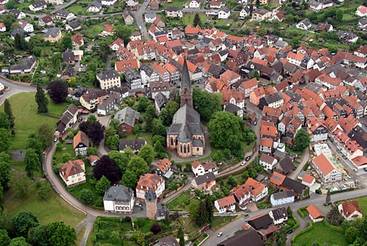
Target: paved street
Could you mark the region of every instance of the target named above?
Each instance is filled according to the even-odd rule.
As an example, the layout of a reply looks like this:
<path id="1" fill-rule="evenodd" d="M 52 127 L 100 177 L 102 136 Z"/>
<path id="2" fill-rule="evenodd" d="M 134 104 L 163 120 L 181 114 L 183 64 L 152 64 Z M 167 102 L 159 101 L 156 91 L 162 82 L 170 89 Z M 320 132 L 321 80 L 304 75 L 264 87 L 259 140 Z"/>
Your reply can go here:
<path id="1" fill-rule="evenodd" d="M 297 179 L 297 178 L 303 169 L 306 164 L 309 160 L 310 156 L 310 152 L 308 148 L 307 148 L 302 155 L 301 161 L 299 165 L 297 166 L 296 170 L 293 171 L 289 176 L 289 178 L 293 179 Z"/>
<path id="2" fill-rule="evenodd" d="M 6 90 L 1 96 L 0 94 L 0 105 L 8 98 L 16 94 L 24 92 L 35 92 L 36 90 L 36 88 L 27 84 L 24 83 L 24 84 L 20 82 L 14 83 L 9 80 L 5 78 L 0 76 L 0 83 L 1 83 L 8 88 Z"/>
<path id="3" fill-rule="evenodd" d="M 148 11 L 146 11 L 149 1 L 145 0 L 139 7 L 137 11 L 133 12 L 132 13 L 134 17 L 136 23 L 144 39 L 147 40 L 150 38 L 147 30 L 146 25 L 144 18 L 144 14 Z"/>

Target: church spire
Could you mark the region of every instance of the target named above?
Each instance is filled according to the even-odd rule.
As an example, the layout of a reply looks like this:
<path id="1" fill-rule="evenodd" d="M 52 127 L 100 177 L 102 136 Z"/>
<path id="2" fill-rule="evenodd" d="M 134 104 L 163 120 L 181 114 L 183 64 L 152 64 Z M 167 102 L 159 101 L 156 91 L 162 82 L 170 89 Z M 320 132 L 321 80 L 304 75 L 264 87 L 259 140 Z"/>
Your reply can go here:
<path id="1" fill-rule="evenodd" d="M 186 104 L 191 107 L 193 107 L 192 94 L 191 82 L 189 72 L 186 58 L 182 58 L 184 59 L 183 68 L 182 66 L 181 85 L 180 93 L 181 101 L 181 106 L 183 106 Z"/>

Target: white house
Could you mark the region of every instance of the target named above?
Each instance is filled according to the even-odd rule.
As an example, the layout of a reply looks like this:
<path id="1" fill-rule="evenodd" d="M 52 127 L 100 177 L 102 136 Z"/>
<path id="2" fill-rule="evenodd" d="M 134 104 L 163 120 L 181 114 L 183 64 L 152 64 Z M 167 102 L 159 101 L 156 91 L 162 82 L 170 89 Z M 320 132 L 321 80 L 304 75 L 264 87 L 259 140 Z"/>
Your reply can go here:
<path id="1" fill-rule="evenodd" d="M 216 208 L 219 213 L 234 212 L 236 207 L 236 201 L 234 196 L 233 195 L 229 195 L 229 196 L 224 197 L 215 201 L 214 203 L 214 207 Z"/>
<path id="2" fill-rule="evenodd" d="M 100 72 L 102 73 L 97 74 L 97 80 L 99 81 L 101 89 L 103 90 L 112 88 L 117 87 L 121 87 L 121 79 L 117 72 L 114 70 L 113 70 L 109 69 L 111 70 L 107 70 Z"/>
<path id="3" fill-rule="evenodd" d="M 230 14 L 230 10 L 227 8 L 222 8 L 224 9 L 220 9 L 218 12 L 218 19 L 227 19 L 229 18 L 231 13 Z"/>
<path id="4" fill-rule="evenodd" d="M 118 0 L 102 0 L 101 3 L 103 6 L 110 6 L 114 5 L 117 1 Z"/>
<path id="5" fill-rule="evenodd" d="M 33 25 L 27 22 L 28 21 L 20 20 L 18 23 L 20 27 L 24 32 L 31 33 L 35 30 L 34 29 Z"/>
<path id="6" fill-rule="evenodd" d="M 249 16 L 250 14 L 250 9 L 246 7 L 241 10 L 239 15 L 241 19 L 243 19 Z"/>
<path id="7" fill-rule="evenodd" d="M 132 213 L 133 211 L 135 199 L 133 190 L 129 188 L 122 185 L 114 185 L 109 188 L 105 193 L 103 199 L 104 209 L 106 212 L 119 213 Z"/>
<path id="8" fill-rule="evenodd" d="M 37 12 L 43 10 L 47 8 L 47 6 L 46 2 L 41 0 L 42 1 L 37 1 L 33 3 L 30 6 L 29 4 L 29 9 L 34 12 Z"/>
<path id="9" fill-rule="evenodd" d="M 0 22 L 0 32 L 5 32 L 6 31 L 6 27 L 4 23 L 2 22 Z"/>
<path id="10" fill-rule="evenodd" d="M 295 197 L 294 192 L 290 191 L 280 191 L 282 192 L 273 193 L 270 197 L 270 201 L 273 207 L 282 205 L 292 203 L 295 201 Z"/>
<path id="11" fill-rule="evenodd" d="M 297 28 L 303 30 L 307 31 L 311 29 L 312 28 L 312 24 L 309 19 L 305 18 L 307 19 L 305 19 L 298 23 L 296 25 Z"/>
<path id="12" fill-rule="evenodd" d="M 348 221 L 354 220 L 360 218 L 364 217 L 357 201 L 347 201 L 338 205 L 338 210 L 343 217 Z"/>
<path id="13" fill-rule="evenodd" d="M 162 194 L 165 189 L 165 181 L 162 176 L 156 175 L 158 174 L 152 174 L 148 173 L 140 177 L 136 187 L 136 197 L 141 199 L 145 199 L 145 193 L 149 190 L 153 191 L 156 195 L 158 197 Z"/>
<path id="14" fill-rule="evenodd" d="M 273 170 L 273 169 L 278 162 L 277 159 L 270 155 L 265 154 L 261 154 L 259 161 L 259 164 L 263 166 L 265 170 Z"/>
<path id="15" fill-rule="evenodd" d="M 80 131 L 74 136 L 73 141 L 73 147 L 76 155 L 85 156 L 87 155 L 87 151 L 89 146 L 89 139 L 87 135 L 84 132 Z"/>
<path id="16" fill-rule="evenodd" d="M 196 176 L 200 176 L 205 174 L 211 172 L 216 175 L 218 174 L 218 169 L 215 163 L 208 161 L 204 162 L 194 161 L 192 163 L 192 170 L 195 175 Z"/>
<path id="17" fill-rule="evenodd" d="M 62 165 L 59 171 L 59 174 L 62 179 L 68 187 L 82 183 L 86 182 L 85 170 L 85 166 L 83 161 L 79 159 L 77 160 L 71 160 Z"/>
<path id="18" fill-rule="evenodd" d="M 324 215 L 323 217 L 320 211 L 314 204 L 310 204 L 306 209 L 309 215 L 309 217 L 314 223 L 323 221 L 324 217 Z"/>
<path id="19" fill-rule="evenodd" d="M 360 17 L 366 17 L 367 15 L 367 6 L 364 6 L 362 5 L 358 7 L 356 11 L 356 15 Z"/>
<path id="20" fill-rule="evenodd" d="M 54 5 L 60 5 L 64 3 L 64 1 L 62 0 L 45 0 L 46 3 Z"/>
<path id="21" fill-rule="evenodd" d="M 314 168 L 319 175 L 322 180 L 326 183 L 333 182 L 337 182 L 342 180 L 343 176 L 342 172 L 337 169 L 334 165 L 324 154 L 320 154 L 312 160 L 312 164 Z"/>
<path id="22" fill-rule="evenodd" d="M 89 13 L 98 13 L 102 10 L 102 6 L 101 2 L 97 1 L 92 2 L 88 7 L 87 10 Z"/>
<path id="23" fill-rule="evenodd" d="M 269 216 L 272 218 L 273 222 L 274 225 L 278 225 L 283 223 L 288 220 L 288 216 L 287 209 L 285 207 L 281 207 L 276 209 L 275 209 L 269 212 Z"/>
<path id="24" fill-rule="evenodd" d="M 200 3 L 201 5 L 200 0 L 190 0 L 189 4 L 187 4 L 189 5 L 185 7 L 192 8 L 200 8 Z"/>

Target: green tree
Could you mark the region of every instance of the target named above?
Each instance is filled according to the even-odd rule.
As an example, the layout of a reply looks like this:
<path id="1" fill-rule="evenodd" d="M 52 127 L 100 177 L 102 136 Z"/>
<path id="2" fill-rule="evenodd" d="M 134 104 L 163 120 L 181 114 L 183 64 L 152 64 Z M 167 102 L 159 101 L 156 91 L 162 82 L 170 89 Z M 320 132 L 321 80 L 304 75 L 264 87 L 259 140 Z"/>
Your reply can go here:
<path id="1" fill-rule="evenodd" d="M 17 33 L 14 38 L 14 46 L 17 50 L 21 50 L 23 51 L 28 49 L 27 44 L 25 40 L 24 35 L 22 35 L 18 33 Z"/>
<path id="2" fill-rule="evenodd" d="M 0 229 L 0 246 L 8 246 L 10 242 L 11 241 L 9 236 L 8 235 L 7 231 L 4 229 Z"/>
<path id="3" fill-rule="evenodd" d="M 41 169 L 40 168 L 41 164 L 40 163 L 39 156 L 34 149 L 27 149 L 26 152 L 24 161 L 25 163 L 25 170 L 27 174 L 28 177 L 33 178 L 34 174 L 34 172 L 36 172 Z"/>
<path id="4" fill-rule="evenodd" d="M 175 101 L 168 101 L 166 105 L 161 111 L 159 117 L 162 121 L 162 122 L 165 126 L 169 126 L 172 122 L 173 117 L 175 113 L 179 108 L 179 106 L 177 102 Z"/>
<path id="5" fill-rule="evenodd" d="M 38 186 L 37 194 L 40 199 L 43 200 L 47 200 L 49 197 L 49 193 L 50 195 L 51 189 L 50 184 L 46 181 L 42 181 L 44 182 L 40 182 L 40 184 Z"/>
<path id="6" fill-rule="evenodd" d="M 153 147 L 149 144 L 147 144 L 143 146 L 139 152 L 139 157 L 140 157 L 145 160 L 145 161 L 148 165 L 152 163 L 156 154 Z"/>
<path id="7" fill-rule="evenodd" d="M 89 205 L 93 203 L 95 199 L 94 194 L 90 189 L 85 188 L 80 191 L 80 199 L 85 203 Z"/>
<path id="8" fill-rule="evenodd" d="M 10 123 L 8 117 L 8 115 L 6 113 L 2 112 L 0 112 L 0 128 L 6 129 L 10 129 Z"/>
<path id="9" fill-rule="evenodd" d="M 178 231 L 177 237 L 179 240 L 179 245 L 181 246 L 185 246 L 184 232 L 182 227 L 180 227 Z"/>
<path id="10" fill-rule="evenodd" d="M 1 184 L 0 185 L 0 208 L 1 210 L 1 205 L 4 195 L 4 190 Z"/>
<path id="11" fill-rule="evenodd" d="M 4 102 L 4 110 L 5 114 L 8 116 L 9 126 L 9 127 L 12 131 L 13 136 L 15 132 L 14 129 L 15 125 L 15 121 L 14 121 L 15 119 L 13 114 L 12 111 L 10 103 L 8 99 L 7 98 Z"/>
<path id="12" fill-rule="evenodd" d="M 24 198 L 28 197 L 29 193 L 29 189 L 32 183 L 28 177 L 29 176 L 24 175 L 20 175 L 17 180 L 12 180 L 12 182 L 11 186 L 13 189 L 15 193 L 15 196 L 19 198 Z"/>
<path id="13" fill-rule="evenodd" d="M 117 134 L 109 135 L 108 136 L 106 132 L 106 138 L 105 142 L 106 146 L 112 150 L 117 150 L 119 145 L 119 135 Z"/>
<path id="14" fill-rule="evenodd" d="M 0 152 L 7 151 L 9 149 L 10 145 L 10 136 L 11 138 L 9 131 L 6 129 L 0 128 Z"/>
<path id="15" fill-rule="evenodd" d="M 46 246 L 50 244 L 48 244 L 47 225 L 39 225 L 39 226 L 32 228 L 29 231 L 28 241 L 33 245 Z"/>
<path id="16" fill-rule="evenodd" d="M 351 227 L 346 228 L 344 233 L 346 241 L 350 244 L 352 244 L 356 239 L 359 235 L 360 233 L 358 229 L 354 226 L 349 226 Z"/>
<path id="17" fill-rule="evenodd" d="M 150 105 L 145 109 L 144 115 L 145 127 L 145 131 L 147 132 L 151 132 L 152 130 L 153 121 L 156 117 L 155 108 L 152 104 L 148 104 Z"/>
<path id="18" fill-rule="evenodd" d="M 45 94 L 43 89 L 38 85 L 37 86 L 37 91 L 35 97 L 36 102 L 38 107 L 37 108 L 38 113 L 47 113 L 48 111 L 48 106 L 47 108 L 48 102 L 48 100 Z"/>
<path id="19" fill-rule="evenodd" d="M 131 188 L 134 189 L 138 180 L 138 175 L 137 177 L 136 173 L 132 170 L 127 169 L 123 177 L 123 182 L 126 186 Z"/>
<path id="20" fill-rule="evenodd" d="M 167 157 L 167 153 L 164 147 L 162 142 L 160 141 L 156 141 L 153 146 L 154 148 L 154 149 L 156 156 L 154 156 L 158 159 L 161 159 Z"/>
<path id="21" fill-rule="evenodd" d="M 157 135 L 165 137 L 166 135 L 166 129 L 164 125 L 163 124 L 161 119 L 153 119 L 152 124 L 152 129 L 151 131 L 153 135 Z"/>
<path id="22" fill-rule="evenodd" d="M 4 190 L 8 190 L 9 186 L 10 176 L 10 169 L 11 171 L 10 162 L 10 158 L 8 154 L 4 152 L 1 152 L 0 155 L 0 184 L 3 188 Z"/>
<path id="23" fill-rule="evenodd" d="M 63 51 L 64 50 L 68 49 L 72 49 L 72 40 L 70 35 L 68 34 L 66 34 L 63 38 L 61 42 L 62 46 Z"/>
<path id="24" fill-rule="evenodd" d="M 293 145 L 293 150 L 298 152 L 302 152 L 309 146 L 310 142 L 310 137 L 308 133 L 305 129 L 301 128 L 297 133 L 295 137 L 294 146 Z"/>
<path id="25" fill-rule="evenodd" d="M 52 145 L 52 144 L 54 137 L 54 133 L 51 127 L 47 124 L 43 124 L 39 127 L 38 131 L 38 135 L 39 139 L 44 147 L 45 148 Z"/>
<path id="26" fill-rule="evenodd" d="M 14 225 L 16 235 L 18 236 L 22 236 L 26 237 L 28 234 L 29 229 L 30 229 L 39 225 L 39 222 L 36 216 L 29 212 L 20 212 L 14 216 L 12 220 Z"/>
<path id="27" fill-rule="evenodd" d="M 112 160 L 116 161 L 115 162 L 120 168 L 122 172 L 123 174 L 127 168 L 129 162 L 132 156 L 129 156 L 131 155 L 127 152 L 111 151 L 109 152 L 109 156 Z"/>
<path id="28" fill-rule="evenodd" d="M 27 148 L 29 148 L 34 149 L 41 159 L 42 152 L 46 146 L 44 146 L 40 138 L 37 134 L 32 134 L 28 137 L 27 142 Z"/>
<path id="29" fill-rule="evenodd" d="M 209 93 L 205 91 L 198 88 L 194 88 L 193 91 L 193 101 L 195 109 L 198 111 L 203 121 L 208 122 L 215 112 L 222 111 L 221 101 L 221 97 L 220 94 L 214 93 Z"/>
<path id="30" fill-rule="evenodd" d="M 125 185 L 131 188 L 135 188 L 136 183 L 139 177 L 149 171 L 149 169 L 148 165 L 144 159 L 138 156 L 133 156 L 130 160 L 127 167 L 126 171 L 123 177 L 123 181 Z"/>
<path id="31" fill-rule="evenodd" d="M 13 238 L 10 243 L 9 246 L 29 246 L 29 245 L 24 237 L 15 237 L 17 238 Z"/>
<path id="32" fill-rule="evenodd" d="M 339 212 L 337 206 L 333 205 L 329 212 L 327 214 L 326 218 L 327 222 L 333 225 L 338 226 L 342 223 L 344 219 Z"/>
<path id="33" fill-rule="evenodd" d="M 117 37 L 118 37 L 124 40 L 125 44 L 126 44 L 130 41 L 130 37 L 132 33 L 133 29 L 131 27 L 124 25 L 119 25 L 114 29 L 116 29 L 116 33 Z"/>
<path id="34" fill-rule="evenodd" d="M 73 228 L 69 226 L 64 224 L 64 222 L 54 222 L 47 225 L 48 243 L 48 245 L 59 246 L 68 246 L 75 245 L 76 238 L 76 234 L 74 229 Z"/>
<path id="35" fill-rule="evenodd" d="M 214 114 L 209 122 L 208 126 L 210 141 L 213 147 L 219 149 L 226 149 L 230 150 L 233 155 L 239 158 L 243 158 L 243 149 L 244 133 L 243 124 L 240 118 L 228 112 L 216 112 Z"/>
<path id="36" fill-rule="evenodd" d="M 103 177 L 99 180 L 97 182 L 95 186 L 96 191 L 101 195 L 103 195 L 105 192 L 110 186 L 111 185 L 109 180 L 104 176 L 101 176 Z"/>
<path id="37" fill-rule="evenodd" d="M 138 112 L 142 113 L 146 112 L 147 109 L 151 104 L 152 106 L 152 102 L 146 97 L 139 97 L 134 107 Z"/>
<path id="38" fill-rule="evenodd" d="M 194 27 L 201 26 L 202 26 L 201 19 L 198 13 L 196 13 L 193 20 L 193 25 Z"/>

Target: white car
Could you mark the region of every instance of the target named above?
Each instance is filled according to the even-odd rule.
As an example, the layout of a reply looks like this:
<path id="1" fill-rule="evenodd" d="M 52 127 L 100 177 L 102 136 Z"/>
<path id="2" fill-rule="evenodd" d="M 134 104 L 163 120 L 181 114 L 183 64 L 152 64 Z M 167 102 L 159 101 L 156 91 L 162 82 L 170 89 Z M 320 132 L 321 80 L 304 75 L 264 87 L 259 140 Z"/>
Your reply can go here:
<path id="1" fill-rule="evenodd" d="M 221 237 L 223 234 L 223 232 L 219 232 L 217 235 L 217 237 Z"/>
<path id="2" fill-rule="evenodd" d="M 244 166 L 246 164 L 246 160 L 243 160 L 241 164 L 241 166 Z"/>

